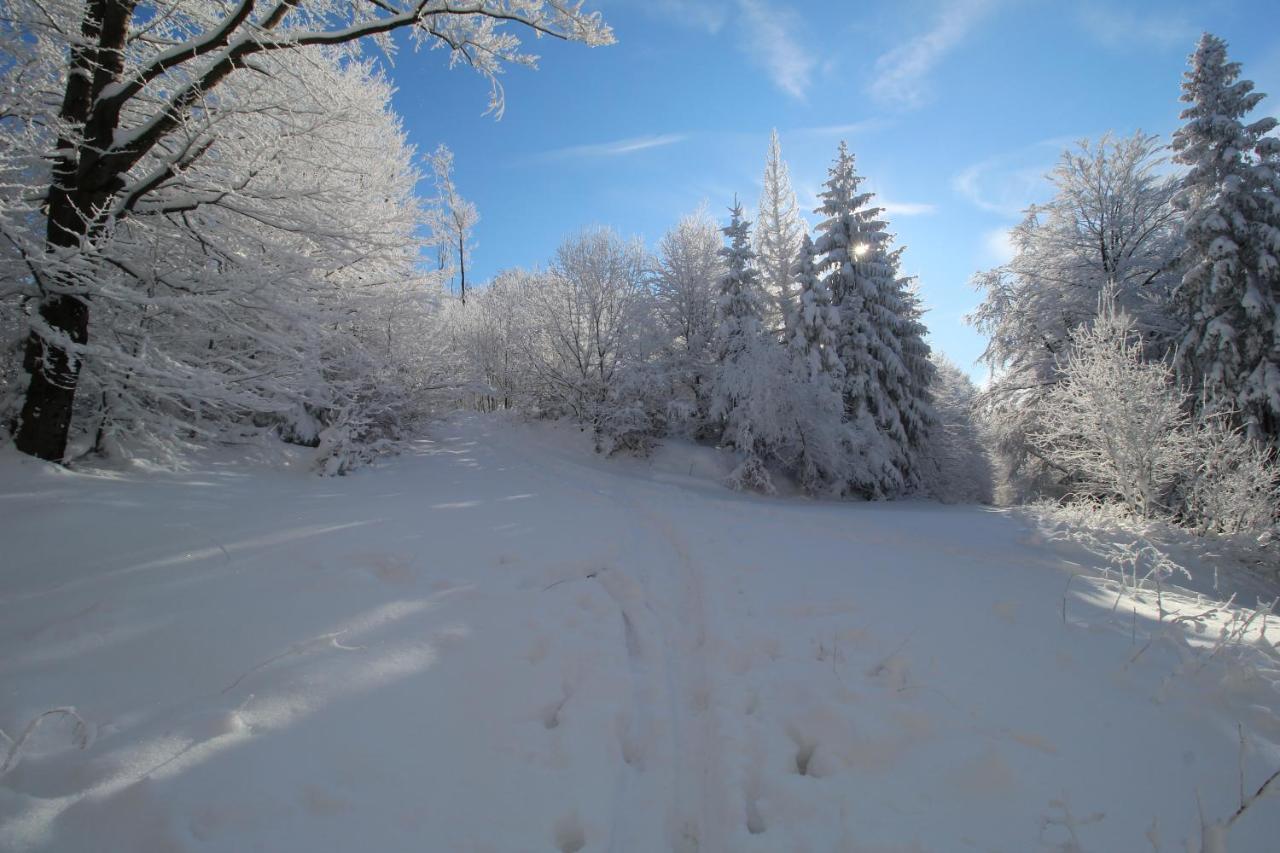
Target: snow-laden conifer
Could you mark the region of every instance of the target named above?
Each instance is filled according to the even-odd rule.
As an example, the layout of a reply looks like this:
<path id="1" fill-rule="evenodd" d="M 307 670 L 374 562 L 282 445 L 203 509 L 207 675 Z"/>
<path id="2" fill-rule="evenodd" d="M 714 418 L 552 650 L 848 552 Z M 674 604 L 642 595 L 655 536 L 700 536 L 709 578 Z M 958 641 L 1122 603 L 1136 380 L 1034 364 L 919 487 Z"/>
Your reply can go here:
<path id="1" fill-rule="evenodd" d="M 794 411 L 796 456 L 794 467 L 798 483 L 809 493 L 839 492 L 844 488 L 852 442 L 843 418 L 843 390 L 844 368 L 838 353 L 839 311 L 832 303 L 829 287 L 819 273 L 810 236 L 805 233 L 793 274 L 798 297 L 789 346 L 798 394 Z"/>
<path id="2" fill-rule="evenodd" d="M 728 242 L 722 252 L 726 268 L 720 284 L 716 310 L 717 322 L 714 347 L 719 363 L 710 415 L 723 424 L 722 441 L 740 453 L 741 461 L 729 478 L 733 488 L 770 493 L 775 489 L 764 463 L 767 449 L 753 410 L 760 400 L 761 374 L 758 363 L 764 343 L 755 259 L 750 240 L 750 222 L 744 219 L 741 205 L 735 200 L 729 225 L 722 230 Z"/>
<path id="3" fill-rule="evenodd" d="M 1185 331 L 1177 347 L 1178 367 L 1212 408 L 1239 412 L 1252 435 L 1273 442 L 1280 440 L 1280 140 L 1270 134 L 1278 120 L 1268 116 L 1246 124 L 1246 118 L 1265 96 L 1253 91 L 1253 82 L 1240 79 L 1240 64 L 1228 60 L 1226 43 L 1206 32 L 1198 44 L 1184 78 L 1182 100 L 1190 105 L 1181 113 L 1185 123 L 1174 135 L 1175 160 L 1190 168 L 1175 204 L 1185 211 L 1185 271 L 1176 299 Z"/>
<path id="4" fill-rule="evenodd" d="M 761 284 L 766 299 L 765 314 L 767 328 L 771 331 L 781 330 L 790 331 L 796 296 L 793 289 L 792 270 L 797 258 L 805 228 L 791 183 L 788 166 L 782 158 L 778 134 L 776 130 L 771 133 L 770 145 L 763 177 L 763 185 L 754 232 L 754 245 Z"/>
<path id="5" fill-rule="evenodd" d="M 818 226 L 820 236 L 814 246 L 840 318 L 838 350 L 844 369 L 844 412 L 858 443 L 857 462 L 847 488 L 853 493 L 874 498 L 891 497 L 920 485 L 919 450 L 925 444 L 931 416 L 928 387 L 932 372 L 916 306 L 907 291 L 908 282 L 898 274 L 901 250 L 891 248 L 892 240 L 880 215 L 883 209 L 871 205 L 873 194 L 859 191 L 863 179 L 855 172 L 853 156 L 842 142 L 821 196 L 822 206 L 816 211 L 826 218 Z"/>

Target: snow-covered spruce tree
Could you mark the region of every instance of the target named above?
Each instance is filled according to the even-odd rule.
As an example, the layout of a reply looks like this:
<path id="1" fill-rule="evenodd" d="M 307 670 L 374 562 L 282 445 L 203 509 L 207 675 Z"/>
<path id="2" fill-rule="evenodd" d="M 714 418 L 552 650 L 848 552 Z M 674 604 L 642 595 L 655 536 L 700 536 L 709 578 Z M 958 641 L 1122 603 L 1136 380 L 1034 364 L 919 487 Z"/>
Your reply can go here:
<path id="1" fill-rule="evenodd" d="M 879 208 L 870 205 L 872 194 L 858 191 L 863 179 L 856 174 L 853 156 L 842 142 L 821 196 L 823 205 L 815 211 L 826 218 L 819 224 L 815 250 L 840 318 L 838 353 L 844 368 L 844 412 L 856 442 L 847 491 L 868 498 L 893 497 L 920 487 L 922 455 L 934 417 L 928 395 L 932 373 L 917 304 L 909 292 L 909 281 L 898 275 L 901 249 L 894 250 Z"/>
<path id="2" fill-rule="evenodd" d="M 159 194 L 181 180 L 196 163 L 206 161 L 230 124 L 222 119 L 221 99 L 228 82 L 272 73 L 270 59 L 409 29 L 419 44 L 448 47 L 453 61 L 464 61 L 494 81 L 492 106 L 502 105 L 496 77 L 506 62 L 532 62 L 505 24 L 522 26 L 537 33 L 594 44 L 607 44 L 613 37 L 599 17 L 566 0 L 480 0 L 461 11 L 445 0 L 390 0 L 209 3 L 204 0 L 8 0 L 0 27 L 7 78 L 29 80 L 16 113 L 6 110 L 4 122 L 22 130 L 7 140 L 0 169 L 22 183 L 11 184 L 1 209 L 10 269 L 31 303 L 23 366 L 28 376 L 14 440 L 19 450 L 55 462 L 65 458 L 83 359 L 89 352 L 91 314 L 108 271 L 119 226 L 145 205 L 160 209 Z M 223 201 L 233 206 L 240 188 L 233 183 L 219 187 Z"/>
<path id="3" fill-rule="evenodd" d="M 756 262 L 765 299 L 765 328 L 784 337 L 789 334 L 795 303 L 793 289 L 792 270 L 800 250 L 800 240 L 806 230 L 791 183 L 787 164 L 782 159 L 777 129 L 772 132 L 763 178 L 763 187 L 759 202 L 759 210 L 753 233 Z"/>
<path id="4" fill-rule="evenodd" d="M 760 392 L 770 387 L 761 368 L 761 357 L 767 343 L 763 330 L 757 271 L 754 267 L 755 254 L 750 247 L 750 222 L 744 219 L 741 205 L 735 200 L 729 225 L 722 230 L 729 243 L 721 250 L 726 269 L 720 283 L 716 309 L 717 324 L 713 344 L 718 363 L 710 416 L 722 425 L 722 443 L 735 449 L 741 460 L 730 476 L 729 483 L 735 489 L 772 493 L 775 489 L 765 463 L 769 453 L 768 436 L 761 433 L 772 424 L 761 422 L 755 415 L 762 401 Z"/>
<path id="5" fill-rule="evenodd" d="M 1251 435 L 1280 446 L 1280 139 L 1270 134 L 1278 120 L 1268 116 L 1246 124 L 1246 118 L 1265 96 L 1254 91 L 1252 82 L 1240 79 L 1240 64 L 1228 60 L 1226 43 L 1207 32 L 1201 37 L 1184 78 L 1182 100 L 1189 105 L 1181 114 L 1185 123 L 1174 135 L 1175 160 L 1190 167 L 1175 203 L 1185 211 L 1185 272 L 1175 298 L 1185 331 L 1177 347 L 1178 368 L 1211 408 L 1239 414 Z"/>
<path id="6" fill-rule="evenodd" d="M 716 324 L 716 306 L 719 284 L 724 274 L 723 241 L 720 228 L 704 208 L 680 220 L 659 242 L 652 284 L 656 316 L 667 338 L 666 356 L 672 380 L 680 390 L 672 402 L 675 407 L 684 410 L 681 420 L 691 425 L 695 437 L 708 437 L 711 384 L 714 360 L 711 346 Z"/>
<path id="7" fill-rule="evenodd" d="M 1038 428 L 1034 419 L 1044 410 L 1037 402 L 1057 382 L 1059 361 L 1069 349 L 1077 330 L 1093 321 L 1101 292 L 1113 285 L 1116 301 L 1137 326 L 1145 358 L 1164 358 L 1176 335 L 1178 325 L 1169 307 L 1170 294 L 1178 279 L 1177 260 L 1181 245 L 1177 212 L 1171 204 L 1176 182 L 1158 174 L 1160 145 L 1155 137 L 1139 133 L 1123 138 L 1104 137 L 1096 144 L 1085 141 L 1065 152 L 1049 178 L 1056 191 L 1051 202 L 1033 207 L 1010 235 L 1016 252 L 1009 264 L 975 275 L 974 285 L 984 292 L 982 304 L 967 319 L 989 338 L 984 357 L 994 379 L 981 397 L 1002 468 L 1002 488 L 1013 501 L 1055 490 L 1059 473 L 1045 463 L 1025 437 Z"/>
<path id="8" fill-rule="evenodd" d="M 847 476 L 851 439 L 843 417 L 844 366 L 838 353 L 840 321 L 838 309 L 833 305 L 827 282 L 820 276 L 811 239 L 807 233 L 803 237 L 793 274 L 797 297 L 789 346 L 796 373 L 795 386 L 805 405 L 797 406 L 793 414 L 796 425 L 796 456 L 794 467 L 799 485 L 811 494 L 839 493 L 844 487 Z"/>

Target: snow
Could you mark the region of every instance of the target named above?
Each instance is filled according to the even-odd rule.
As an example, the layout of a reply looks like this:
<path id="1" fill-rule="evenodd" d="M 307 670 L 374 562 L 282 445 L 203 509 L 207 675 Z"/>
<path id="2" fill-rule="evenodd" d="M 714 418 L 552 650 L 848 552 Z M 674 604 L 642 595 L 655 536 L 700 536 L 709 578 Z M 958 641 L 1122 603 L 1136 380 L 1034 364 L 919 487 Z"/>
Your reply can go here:
<path id="1" fill-rule="evenodd" d="M 1241 729 L 1247 794 L 1280 765 L 1280 710 L 1274 647 L 1251 637 L 1255 658 L 1207 655 L 1216 633 L 1190 638 L 1202 666 L 1188 671 L 1174 642 L 1134 655 L 1154 629 L 1149 602 L 1115 618 L 1094 555 L 1007 512 L 915 502 L 859 504 L 736 495 L 719 484 L 735 460 L 713 450 L 671 442 L 651 460 L 598 458 L 576 428 L 461 416 L 403 455 L 345 478 L 315 479 L 302 459 L 282 468 L 208 455 L 185 471 L 62 471 L 9 452 L 0 456 L 0 727 L 14 739 L 42 712 L 71 705 L 77 714 L 50 715 L 28 739 L 15 767 L 0 778 L 0 849 L 61 851 L 658 851 L 1136 850 L 1203 837 L 1237 852 L 1273 849 L 1280 821 L 1276 795 L 1261 798 L 1219 839 L 1241 799 Z"/>

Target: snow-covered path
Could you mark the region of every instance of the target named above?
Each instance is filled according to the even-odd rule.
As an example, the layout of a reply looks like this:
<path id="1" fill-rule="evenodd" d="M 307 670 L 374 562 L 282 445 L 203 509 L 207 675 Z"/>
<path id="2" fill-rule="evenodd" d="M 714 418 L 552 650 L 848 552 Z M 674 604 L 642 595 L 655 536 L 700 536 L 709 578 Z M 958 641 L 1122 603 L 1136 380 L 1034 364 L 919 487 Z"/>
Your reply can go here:
<path id="1" fill-rule="evenodd" d="M 1228 816 L 1239 802 L 1241 724 L 1249 787 L 1280 765 L 1280 705 L 1271 679 L 1216 667 L 1166 683 L 1178 660 L 1159 646 L 1129 663 L 1146 621 L 1118 624 L 1104 599 L 1074 587 L 1062 620 L 1064 582 L 1089 555 L 1046 545 L 1017 518 L 976 508 L 821 503 L 736 496 L 713 483 L 714 453 L 673 447 L 652 462 L 596 459 L 576 432 L 470 418 L 383 467 L 336 480 L 212 461 L 187 474 L 70 475 L 10 456 L 0 460 L 0 728 L 13 736 L 45 709 L 74 705 L 94 735 L 87 749 L 76 749 L 67 720 L 50 718 L 25 745 L 20 763 L 0 779 L 0 850 L 103 851 L 782 851 L 1037 850 L 1144 850 L 1153 823 L 1166 851 L 1197 832 L 1197 795 L 1207 818 Z M 1233 851 L 1269 850 L 1280 833 L 1280 800 L 1260 801 L 1231 831 Z"/>

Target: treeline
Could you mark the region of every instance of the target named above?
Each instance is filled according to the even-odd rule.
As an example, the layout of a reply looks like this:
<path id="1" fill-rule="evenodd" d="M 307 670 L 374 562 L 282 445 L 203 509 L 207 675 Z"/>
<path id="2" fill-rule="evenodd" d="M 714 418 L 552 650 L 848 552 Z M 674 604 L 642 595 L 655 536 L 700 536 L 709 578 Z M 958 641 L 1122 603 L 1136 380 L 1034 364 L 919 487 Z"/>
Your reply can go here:
<path id="1" fill-rule="evenodd" d="M 682 218 L 651 251 L 604 228 L 568 238 L 543 269 L 508 271 L 482 287 L 465 285 L 476 210 L 455 189 L 446 148 L 430 158 L 431 199 L 417 195 L 423 178 L 390 103 L 390 86 L 357 47 L 358 39 L 404 26 L 493 78 L 505 62 L 526 60 L 505 24 L 601 45 L 612 36 L 598 16 L 550 1 L 413 17 L 392 0 L 342 10 L 303 2 L 229 17 L 220 6 L 179 0 L 157 16 L 151 3 L 10 0 L 0 26 L 7 85 L 0 93 L 0 424 L 21 451 L 62 463 L 93 453 L 174 457 L 190 446 L 277 438 L 315 448 L 319 470 L 337 474 L 376 456 L 427 419 L 458 405 L 575 419 L 591 431 L 601 452 L 645 452 L 666 435 L 716 444 L 735 454 L 734 487 L 770 492 L 782 476 L 815 495 L 879 499 L 915 495 L 974 502 L 991 498 L 991 456 L 1002 500 L 1087 500 L 1212 531 L 1258 530 L 1273 523 L 1277 501 L 1274 454 L 1280 441 L 1280 150 L 1273 118 L 1249 119 L 1261 99 L 1213 35 L 1200 40 L 1183 85 L 1186 107 L 1166 170 L 1160 140 L 1143 134 L 1098 140 L 1066 153 L 1052 177 L 1057 193 L 1013 230 L 1014 260 L 977 278 L 985 297 L 971 319 L 989 338 L 990 385 L 979 396 L 962 372 L 928 351 L 920 301 L 882 214 L 842 144 L 830 168 L 812 230 L 800 214 L 775 134 L 753 222 L 735 200 L 725 222 L 703 211 Z"/>
<path id="2" fill-rule="evenodd" d="M 901 255 L 871 194 L 862 191 L 852 154 L 841 144 L 821 195 L 820 220 L 812 236 L 801 216 L 775 133 L 766 163 L 764 186 L 754 229 L 736 200 L 723 228 L 704 210 L 684 218 L 661 239 L 655 254 L 607 229 L 590 230 L 565 241 L 545 270 L 509 270 L 450 311 L 460 374 L 469 374 L 475 389 L 469 401 L 482 408 L 513 408 L 548 417 L 572 417 L 592 430 L 600 452 L 645 452 L 662 436 L 677 435 L 717 444 L 737 454 L 730 484 L 736 488 L 772 493 L 776 476 L 787 476 L 810 494 L 880 499 L 916 494 L 952 500 L 985 500 L 990 494 L 990 475 L 968 405 L 976 391 L 959 369 L 932 361 L 913 282 L 899 272 Z"/>

